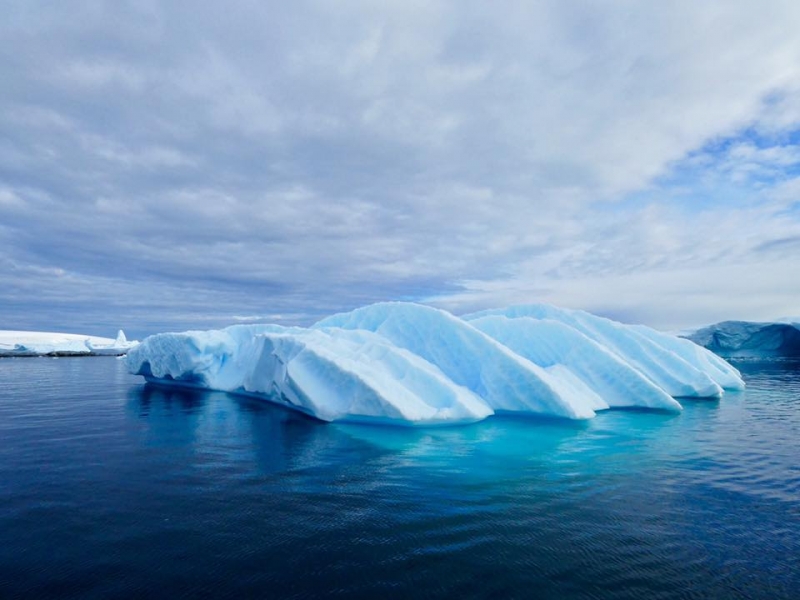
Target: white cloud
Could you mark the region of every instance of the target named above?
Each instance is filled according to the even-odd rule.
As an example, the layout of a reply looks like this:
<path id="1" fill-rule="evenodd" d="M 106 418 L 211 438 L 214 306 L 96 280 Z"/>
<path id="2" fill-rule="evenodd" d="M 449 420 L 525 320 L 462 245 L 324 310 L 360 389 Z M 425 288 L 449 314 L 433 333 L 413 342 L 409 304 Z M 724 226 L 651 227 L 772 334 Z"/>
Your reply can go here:
<path id="1" fill-rule="evenodd" d="M 12 209 L 24 206 L 23 202 L 16 193 L 9 189 L 0 188 L 0 206 L 6 209 Z"/>
<path id="2" fill-rule="evenodd" d="M 142 92 L 147 84 L 145 77 L 134 68 L 120 62 L 111 61 L 107 59 L 99 60 L 79 60 L 66 64 L 62 68 L 46 75 L 60 79 L 68 86 L 84 86 L 88 88 L 99 88 L 104 87 L 136 93 Z"/>
<path id="3" fill-rule="evenodd" d="M 720 314 L 796 314 L 784 272 L 797 257 L 797 128 L 800 123 L 800 39 L 794 30 L 800 10 L 794 2 L 619 3 L 509 2 L 500 7 L 479 2 L 347 2 L 201 6 L 77 3 L 66 20 L 63 7 L 14 1 L 0 30 L 0 172 L 2 176 L 0 276 L 42 299 L 41 320 L 65 297 L 88 306 L 83 289 L 7 267 L 11 264 L 58 270 L 116 293 L 119 315 L 165 296 L 161 309 L 180 323 L 215 315 L 314 315 L 382 298 L 427 298 L 459 311 L 511 302 L 543 300 L 606 310 L 611 306 L 652 322 L 711 320 L 715 300 Z M 758 295 L 744 293 L 754 271 L 762 288 Z M 694 297 L 686 309 L 674 298 Z"/>

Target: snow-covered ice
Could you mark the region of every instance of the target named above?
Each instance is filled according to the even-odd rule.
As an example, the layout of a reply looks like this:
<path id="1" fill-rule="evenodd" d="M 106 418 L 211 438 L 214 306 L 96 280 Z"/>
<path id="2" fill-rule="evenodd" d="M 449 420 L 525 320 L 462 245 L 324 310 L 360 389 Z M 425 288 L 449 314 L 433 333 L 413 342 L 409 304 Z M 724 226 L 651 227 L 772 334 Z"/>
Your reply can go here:
<path id="1" fill-rule="evenodd" d="M 115 339 L 102 337 L 62 333 L 0 330 L 0 357 L 21 356 L 82 356 L 103 355 L 118 356 L 124 354 L 139 342 L 133 341 L 128 341 L 123 331 L 119 331 Z"/>
<path id="2" fill-rule="evenodd" d="M 462 423 L 480 420 L 496 412 L 526 413 L 579 419 L 591 418 L 597 411 L 614 407 L 638 407 L 679 412 L 679 396 L 718 398 L 724 389 L 742 389 L 744 384 L 736 369 L 696 344 L 639 326 L 628 326 L 585 313 L 540 305 L 507 308 L 458 318 L 442 310 L 411 303 L 381 303 L 326 318 L 309 328 L 290 328 L 273 325 L 236 325 L 222 330 L 159 334 L 148 338 L 127 353 L 128 369 L 152 382 L 191 386 L 253 395 L 291 407 L 325 421 L 382 421 L 410 424 Z"/>

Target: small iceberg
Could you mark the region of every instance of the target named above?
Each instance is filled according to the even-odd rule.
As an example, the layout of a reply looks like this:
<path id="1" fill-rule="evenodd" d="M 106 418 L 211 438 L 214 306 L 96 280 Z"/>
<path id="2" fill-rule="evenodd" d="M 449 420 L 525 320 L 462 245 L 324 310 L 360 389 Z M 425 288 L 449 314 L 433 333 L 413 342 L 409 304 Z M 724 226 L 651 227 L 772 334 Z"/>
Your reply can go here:
<path id="1" fill-rule="evenodd" d="M 72 356 L 121 356 L 137 345 L 138 341 L 128 341 L 123 331 L 119 330 L 115 339 L 77 334 L 48 332 L 16 331 L 2 330 L 0 334 L 0 357 Z"/>
<path id="2" fill-rule="evenodd" d="M 720 356 L 728 358 L 800 358 L 800 322 L 767 322 L 725 321 L 698 330 L 686 335 L 688 339 Z"/>

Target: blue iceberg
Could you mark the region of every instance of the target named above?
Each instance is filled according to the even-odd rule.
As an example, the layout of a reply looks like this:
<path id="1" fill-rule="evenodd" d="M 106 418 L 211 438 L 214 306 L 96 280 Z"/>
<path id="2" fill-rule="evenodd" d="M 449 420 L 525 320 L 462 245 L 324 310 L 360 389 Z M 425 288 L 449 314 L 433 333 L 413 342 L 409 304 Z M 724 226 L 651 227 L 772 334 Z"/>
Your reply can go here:
<path id="1" fill-rule="evenodd" d="M 738 372 L 719 357 L 689 341 L 639 326 L 628 326 L 586 313 L 541 305 L 524 306 L 473 314 L 460 318 L 442 310 L 411 303 L 380 303 L 329 317 L 308 328 L 267 325 L 239 325 L 220 330 L 157 334 L 148 338 L 127 354 L 128 369 L 152 382 L 197 387 L 258 396 L 327 421 L 373 421 L 423 425 L 476 422 L 498 412 L 523 413 L 575 419 L 593 418 L 597 411 L 615 407 L 636 407 L 680 412 L 678 397 L 719 398 L 725 389 L 741 389 L 745 386 Z"/>
<path id="2" fill-rule="evenodd" d="M 800 323 L 784 322 L 769 322 L 725 321 L 698 330 L 686 336 L 690 340 L 723 357 L 732 358 L 793 358 L 800 357 Z"/>

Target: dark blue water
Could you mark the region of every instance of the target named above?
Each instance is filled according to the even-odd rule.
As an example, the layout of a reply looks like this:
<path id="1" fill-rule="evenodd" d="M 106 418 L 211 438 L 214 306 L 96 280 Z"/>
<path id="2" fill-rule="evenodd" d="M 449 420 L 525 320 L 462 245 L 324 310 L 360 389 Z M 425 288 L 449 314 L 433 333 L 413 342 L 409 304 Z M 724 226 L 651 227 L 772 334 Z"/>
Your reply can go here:
<path id="1" fill-rule="evenodd" d="M 746 392 L 729 394 L 720 402 L 686 401 L 681 415 L 612 410 L 584 423 L 527 419 L 493 418 L 472 426 L 420 430 L 322 424 L 257 401 L 220 394 L 150 388 L 126 373 L 121 360 L 85 359 L 0 359 L 0 597 L 175 598 L 218 597 L 483 598 L 800 598 L 800 363 L 740 363 L 749 386 Z"/>

